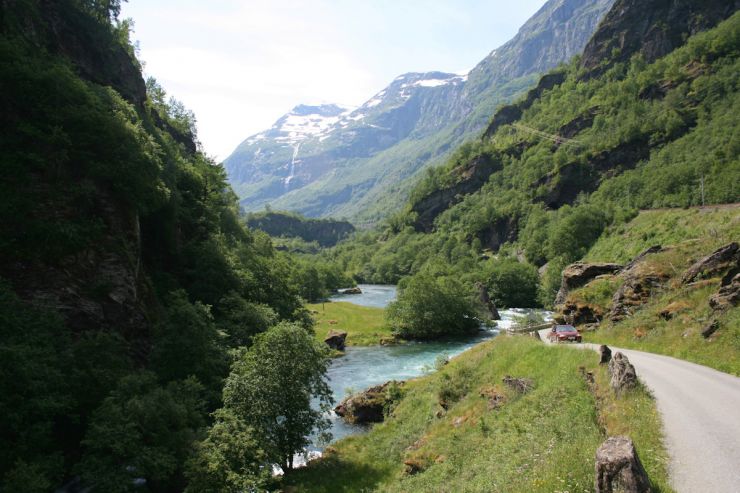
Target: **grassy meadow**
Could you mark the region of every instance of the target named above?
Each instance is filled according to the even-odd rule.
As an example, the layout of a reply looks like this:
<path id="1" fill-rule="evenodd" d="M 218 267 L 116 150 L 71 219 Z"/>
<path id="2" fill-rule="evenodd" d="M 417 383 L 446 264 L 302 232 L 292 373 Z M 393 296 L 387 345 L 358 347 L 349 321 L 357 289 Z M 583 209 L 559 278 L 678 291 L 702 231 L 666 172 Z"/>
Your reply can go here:
<path id="1" fill-rule="evenodd" d="M 332 301 L 306 305 L 315 321 L 315 338 L 322 342 L 330 330 L 344 331 L 348 333 L 346 344 L 352 346 L 366 346 L 380 344 L 382 339 L 392 339 L 392 334 L 385 322 L 385 310 L 380 308 L 360 306 L 352 303 L 340 301 Z"/>

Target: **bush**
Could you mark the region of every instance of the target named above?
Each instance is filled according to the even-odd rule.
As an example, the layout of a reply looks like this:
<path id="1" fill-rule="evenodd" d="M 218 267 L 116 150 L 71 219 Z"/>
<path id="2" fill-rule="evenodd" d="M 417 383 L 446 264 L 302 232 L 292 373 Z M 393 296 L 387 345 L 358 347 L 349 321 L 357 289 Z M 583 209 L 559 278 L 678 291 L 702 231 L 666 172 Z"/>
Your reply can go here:
<path id="1" fill-rule="evenodd" d="M 454 278 L 443 276 L 437 277 L 426 271 L 410 277 L 399 293 L 398 300 L 390 304 L 387 310 L 387 319 L 390 326 L 397 335 L 405 339 L 429 339 L 441 337 L 466 335 L 476 332 L 479 328 L 479 322 L 476 317 L 476 307 L 461 282 Z"/>
<path id="2" fill-rule="evenodd" d="M 492 262 L 488 268 L 486 274 L 487 278 L 486 283 L 489 288 L 489 294 L 497 306 L 522 308 L 539 306 L 537 297 L 539 281 L 539 276 L 536 268 L 529 264 L 521 263 L 514 259 L 504 259 L 504 260 Z"/>

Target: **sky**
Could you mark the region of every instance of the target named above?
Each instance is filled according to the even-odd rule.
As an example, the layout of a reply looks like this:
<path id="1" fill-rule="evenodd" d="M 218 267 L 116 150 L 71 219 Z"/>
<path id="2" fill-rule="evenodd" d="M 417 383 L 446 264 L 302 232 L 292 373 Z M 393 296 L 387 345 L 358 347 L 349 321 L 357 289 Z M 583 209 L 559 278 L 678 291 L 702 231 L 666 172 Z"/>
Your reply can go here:
<path id="1" fill-rule="evenodd" d="M 465 74 L 489 53 L 515 35 L 519 27 L 544 4 L 544 0 L 129 0 L 123 6 L 120 18 L 132 18 L 134 22 L 133 40 L 139 43 L 138 57 L 144 64 L 145 76 L 154 76 L 170 95 L 181 101 L 196 114 L 199 138 L 206 153 L 220 161 L 226 158 L 245 138 L 268 128 L 281 116 L 298 104 L 335 103 L 350 106 L 360 106 L 402 73 L 438 70 Z"/>

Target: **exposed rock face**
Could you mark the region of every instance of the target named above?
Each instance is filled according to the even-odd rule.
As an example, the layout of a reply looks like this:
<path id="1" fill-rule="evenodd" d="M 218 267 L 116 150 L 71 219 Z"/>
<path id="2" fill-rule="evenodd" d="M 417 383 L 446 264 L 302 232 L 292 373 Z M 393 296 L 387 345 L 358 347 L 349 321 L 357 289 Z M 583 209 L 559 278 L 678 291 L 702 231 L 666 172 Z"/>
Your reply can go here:
<path id="1" fill-rule="evenodd" d="M 605 274 L 613 274 L 619 271 L 622 267 L 621 265 L 612 263 L 589 263 L 577 262 L 566 267 L 563 271 L 561 285 L 555 300 L 555 305 L 562 305 L 566 300 L 568 292 L 576 288 L 583 286 L 596 277 Z"/>
<path id="2" fill-rule="evenodd" d="M 647 493 L 651 491 L 650 482 L 646 472 L 640 460 L 632 440 L 625 436 L 609 437 L 597 450 L 595 468 L 596 472 L 595 493 Z"/>
<path id="3" fill-rule="evenodd" d="M 643 264 L 637 263 L 632 263 L 632 267 L 628 270 L 623 271 L 621 275 L 624 279 L 623 283 L 620 287 L 614 294 L 612 300 L 612 308 L 609 314 L 609 320 L 616 322 L 622 320 L 630 315 L 640 306 L 648 301 L 655 290 L 661 287 L 669 277 L 664 274 L 647 268 L 643 268 Z"/>
<path id="4" fill-rule="evenodd" d="M 587 304 L 568 301 L 561 305 L 557 315 L 555 316 L 555 320 L 559 323 L 576 325 L 593 324 L 597 324 L 603 319 L 604 313 L 600 307 Z"/>
<path id="5" fill-rule="evenodd" d="M 20 261 L 2 267 L 0 275 L 13 280 L 14 289 L 24 299 L 59 312 L 73 331 L 98 330 L 108 328 L 117 330 L 131 341 L 147 337 L 147 291 L 140 259 L 141 251 L 141 241 L 138 216 L 100 187 L 95 197 L 96 208 L 105 226 L 105 233 L 97 244 L 75 254 L 54 262 L 40 262 Z M 50 217 L 61 217 L 74 211 L 42 211 Z"/>
<path id="6" fill-rule="evenodd" d="M 275 237 L 283 236 L 288 237 L 299 237 L 308 242 L 316 241 L 321 247 L 331 247 L 354 232 L 354 226 L 347 221 L 331 219 L 315 219 L 305 218 L 288 213 L 276 212 L 264 212 L 256 214 L 248 214 L 246 222 L 250 228 L 259 229 Z"/>
<path id="7" fill-rule="evenodd" d="M 513 123 L 521 117 L 524 111 L 528 108 L 547 91 L 564 82 L 565 78 L 565 72 L 552 72 L 541 77 L 536 87 L 529 91 L 524 99 L 514 104 L 501 107 L 496 113 L 484 134 L 484 138 L 490 138 L 501 126 Z"/>
<path id="8" fill-rule="evenodd" d="M 412 211 L 418 215 L 413 227 L 418 231 L 429 232 L 433 231 L 434 219 L 445 210 L 461 200 L 464 195 L 472 193 L 480 188 L 493 173 L 502 169 L 501 161 L 495 156 L 484 154 L 474 159 L 458 172 L 459 178 L 457 182 L 449 187 L 438 189 L 413 204 Z"/>
<path id="9" fill-rule="evenodd" d="M 718 249 L 711 254 L 698 260 L 686 270 L 682 277 L 682 281 L 684 284 L 692 282 L 698 279 L 706 278 L 721 274 L 730 269 L 737 268 L 740 264 L 740 248 L 737 242 L 733 242 Z"/>
<path id="10" fill-rule="evenodd" d="M 345 399 L 338 405 L 334 408 L 335 413 L 349 422 L 358 424 L 383 422 L 385 415 L 384 411 L 388 403 L 388 397 L 387 390 L 390 385 L 403 385 L 403 382 L 398 382 L 394 380 L 368 389 Z"/>
<path id="11" fill-rule="evenodd" d="M 626 356 L 620 352 L 616 352 L 613 356 L 608 365 L 609 371 L 611 376 L 610 385 L 617 395 L 627 389 L 634 388 L 637 384 L 637 377 L 635 369 Z"/>
<path id="12" fill-rule="evenodd" d="M 606 176 L 611 176 L 633 168 L 641 161 L 649 157 L 652 144 L 647 136 L 639 135 L 629 141 L 624 142 L 589 157 L 587 163 L 576 161 L 568 163 L 549 173 L 533 183 L 532 188 L 546 186 L 546 192 L 535 199 L 552 208 L 558 209 L 564 205 L 574 203 L 580 193 L 595 191 Z"/>
<path id="13" fill-rule="evenodd" d="M 714 26 L 740 8 L 740 3 L 736 0 L 617 0 L 585 47 L 581 59 L 581 64 L 588 72 L 590 76 L 598 75 L 615 63 L 629 60 L 636 52 L 640 52 L 648 63 L 667 54 L 684 43 L 686 37 Z"/>
<path id="14" fill-rule="evenodd" d="M 722 284 L 718 292 L 710 297 L 709 302 L 710 306 L 716 311 L 725 310 L 738 305 L 740 301 L 740 273 L 736 273 L 731 279 L 724 283 L 724 279 Z"/>
<path id="15" fill-rule="evenodd" d="M 490 298 L 486 284 L 480 283 L 475 284 L 479 291 L 479 299 L 483 305 L 487 308 L 489 316 L 493 320 L 500 320 L 500 315 L 494 303 Z"/>
<path id="16" fill-rule="evenodd" d="M 655 245 L 648 248 L 642 252 L 629 262 L 624 268 L 625 272 L 630 270 L 639 263 L 643 260 L 649 255 L 657 253 L 663 251 L 663 247 L 660 245 Z"/>
<path id="17" fill-rule="evenodd" d="M 599 349 L 600 355 L 600 359 L 599 364 L 601 365 L 610 363 L 612 357 L 612 353 L 611 349 L 607 346 L 605 345 L 601 345 Z"/>
<path id="18" fill-rule="evenodd" d="M 345 347 L 345 341 L 347 336 L 347 332 L 342 332 L 330 330 L 326 337 L 324 341 L 329 347 L 336 350 L 343 351 Z"/>

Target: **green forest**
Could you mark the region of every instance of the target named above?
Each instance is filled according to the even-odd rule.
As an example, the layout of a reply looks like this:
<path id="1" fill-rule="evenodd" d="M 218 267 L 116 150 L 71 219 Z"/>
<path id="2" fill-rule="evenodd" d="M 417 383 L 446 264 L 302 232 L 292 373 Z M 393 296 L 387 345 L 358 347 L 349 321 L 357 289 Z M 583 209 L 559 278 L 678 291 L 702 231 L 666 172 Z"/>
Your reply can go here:
<path id="1" fill-rule="evenodd" d="M 302 450 L 307 434 L 324 423 L 320 413 L 310 410 L 307 398 L 317 393 L 328 398 L 321 379 L 326 367 L 325 349 L 313 341 L 312 322 L 302 301 L 319 299 L 346 279 L 322 264 L 294 259 L 289 253 L 276 251 L 268 234 L 246 228 L 221 166 L 205 155 L 197 141 L 195 117 L 153 79 L 144 81 L 129 38 L 129 22 L 116 19 L 121 5 L 116 1 L 65 0 L 58 2 L 12 2 L 2 6 L 0 49 L 0 109 L 3 178 L 0 182 L 0 254 L 3 260 L 0 272 L 0 406 L 1 414 L 0 491 L 49 491 L 75 477 L 99 491 L 130 491 L 141 481 L 152 491 L 211 491 L 243 491 L 270 479 L 264 464 L 275 463 L 289 467 L 293 452 Z M 253 417 L 242 404 L 245 398 L 268 405 Z M 244 388 L 256 373 L 273 387 Z M 276 428 L 273 421 L 280 416 L 291 416 Z"/>

